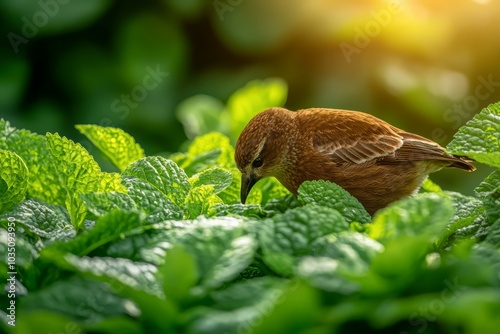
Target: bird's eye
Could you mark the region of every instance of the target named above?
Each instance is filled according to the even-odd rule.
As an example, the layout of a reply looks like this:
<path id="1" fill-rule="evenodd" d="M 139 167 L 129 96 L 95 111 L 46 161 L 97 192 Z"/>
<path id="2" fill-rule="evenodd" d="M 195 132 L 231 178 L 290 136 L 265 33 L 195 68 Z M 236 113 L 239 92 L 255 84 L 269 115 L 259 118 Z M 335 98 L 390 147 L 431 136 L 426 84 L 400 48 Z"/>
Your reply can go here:
<path id="1" fill-rule="evenodd" d="M 261 167 L 263 164 L 263 159 L 261 157 L 257 157 L 252 163 L 252 167 L 257 168 Z"/>

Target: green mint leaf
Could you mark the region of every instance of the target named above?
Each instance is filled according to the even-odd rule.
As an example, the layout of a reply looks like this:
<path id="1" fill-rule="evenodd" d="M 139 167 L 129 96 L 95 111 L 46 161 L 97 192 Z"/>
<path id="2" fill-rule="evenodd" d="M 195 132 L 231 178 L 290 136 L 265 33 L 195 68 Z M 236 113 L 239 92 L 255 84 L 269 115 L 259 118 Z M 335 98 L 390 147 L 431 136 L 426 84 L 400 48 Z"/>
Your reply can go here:
<path id="1" fill-rule="evenodd" d="M 7 272 L 20 271 L 20 268 L 30 268 L 33 262 L 38 256 L 38 251 L 34 245 L 25 236 L 20 233 L 11 232 L 8 228 L 0 228 L 0 255 L 5 260 L 0 263 L 0 277 L 4 278 L 8 278 Z M 15 253 L 15 268 L 9 267 L 6 260 L 12 255 L 12 250 L 9 249 L 15 241 L 16 252 Z M 15 237 L 13 237 L 13 233 L 15 233 Z"/>
<path id="2" fill-rule="evenodd" d="M 111 287 L 106 284 L 76 276 L 70 277 L 72 278 L 60 280 L 49 286 L 41 290 L 29 294 L 22 300 L 22 305 L 25 312 L 43 309 L 53 312 L 69 316 L 79 321 L 87 323 L 94 323 L 102 320 L 107 317 L 122 315 L 126 313 L 125 304 L 125 300 L 117 296 L 111 291 Z"/>
<path id="3" fill-rule="evenodd" d="M 270 201 L 279 199 L 286 196 L 291 193 L 274 177 L 270 177 L 261 180 L 253 187 L 247 199 L 247 203 L 252 204 L 259 204 L 264 206 Z M 241 174 L 238 170 L 238 179 L 241 183 Z M 238 191 L 240 189 L 238 186 Z"/>
<path id="4" fill-rule="evenodd" d="M 135 142 L 134 138 L 124 131 L 120 129 L 111 127 L 103 127 L 96 125 L 76 125 L 75 127 L 91 141 L 121 172 L 131 163 L 144 157 L 144 151 L 139 144 Z"/>
<path id="5" fill-rule="evenodd" d="M 230 117 L 230 129 L 231 139 L 235 142 L 238 137 L 244 128 L 253 117 L 260 112 L 270 107 L 278 107 L 283 106 L 287 99 L 288 89 L 286 82 L 278 78 L 270 78 L 266 80 L 258 80 L 252 81 L 232 94 L 229 99 L 227 105 Z"/>
<path id="6" fill-rule="evenodd" d="M 348 193 L 348 192 L 339 186 L 331 182 L 322 180 L 318 180 L 316 181 L 306 181 L 299 187 L 298 194 L 298 200 L 303 204 L 314 204 L 332 208 L 337 210 L 345 217 L 348 222 L 358 222 L 363 224 L 371 222 L 371 216 L 366 211 L 359 201 Z"/>
<path id="7" fill-rule="evenodd" d="M 223 201 L 215 194 L 213 185 L 202 185 L 191 189 L 186 198 L 184 205 L 185 205 L 186 217 L 188 219 L 192 219 L 204 214 L 207 214 L 211 209 L 213 207 L 218 204 L 223 204 Z"/>
<path id="8" fill-rule="evenodd" d="M 138 212 L 143 212 L 146 214 L 145 223 L 149 224 L 171 219 L 183 219 L 183 210 L 175 204 L 163 193 L 146 181 L 130 176 L 123 175 L 122 182 L 127 189 L 127 194 L 117 192 L 95 193 L 84 194 L 80 196 L 90 212 L 98 218 L 105 215 L 114 209 L 127 212 L 133 211 Z"/>
<path id="9" fill-rule="evenodd" d="M 24 199 L 28 186 L 28 169 L 23 160 L 16 153 L 0 149 L 0 214 L 7 211 L 16 204 L 20 202 Z"/>
<path id="10" fill-rule="evenodd" d="M 259 238 L 263 248 L 269 251 L 280 252 L 295 256 L 308 254 L 314 241 L 319 238 L 332 233 L 338 233 L 350 229 L 348 224 L 338 211 L 333 209 L 319 206 L 309 205 L 291 209 L 282 214 L 279 214 L 263 222 L 259 222 L 256 227 L 259 234 Z"/>
<path id="11" fill-rule="evenodd" d="M 210 152 L 220 151 L 220 153 L 214 164 L 207 164 L 204 168 L 219 167 L 227 169 L 236 168 L 234 160 L 234 149 L 228 137 L 220 133 L 212 132 L 205 135 L 195 138 L 188 148 L 187 154 L 194 159 L 197 157 L 204 155 Z"/>
<path id="12" fill-rule="evenodd" d="M 500 219 L 500 170 L 496 170 L 491 174 L 475 189 L 475 193 L 481 198 L 486 211 L 486 215 L 490 223 L 493 223 L 499 219 Z"/>
<path id="13" fill-rule="evenodd" d="M 441 232 L 436 239 L 435 244 L 437 249 L 444 249 L 459 240 L 463 240 L 466 237 L 475 237 L 475 233 L 476 231 L 473 226 L 484 219 L 484 212 L 485 210 L 482 202 L 475 198 L 457 193 L 448 193 L 447 194 L 452 201 L 454 208 L 454 213 L 452 219 Z"/>
<path id="14" fill-rule="evenodd" d="M 173 161 L 157 156 L 153 156 L 151 157 L 146 157 L 131 164 L 123 171 L 122 175 L 133 176 L 149 183 L 178 206 L 182 207 L 186 197 L 191 187 L 186 173 L 181 169 Z"/>
<path id="15" fill-rule="evenodd" d="M 344 278 L 340 272 L 342 262 L 328 257 L 318 257 L 306 256 L 299 261 L 295 270 L 297 276 L 307 281 L 311 285 L 325 291 L 338 293 L 344 295 L 350 295 L 359 290 L 358 285 Z"/>
<path id="16" fill-rule="evenodd" d="M 400 200 L 377 212 L 373 220 L 373 224 L 369 228 L 369 236 L 384 243 L 389 240 L 403 236 L 407 237 L 414 236 L 425 237 L 432 241 L 452 219 L 454 210 L 451 200 L 446 197 L 431 193 L 425 193 L 413 197 Z"/>
<path id="17" fill-rule="evenodd" d="M 73 227 L 68 213 L 63 207 L 46 203 L 42 203 L 33 199 L 29 199 L 14 207 L 12 210 L 0 216 L 0 224 L 6 228 L 9 222 L 14 222 L 16 225 L 16 229 L 20 227 L 24 230 L 23 235 L 32 240 L 32 244 L 37 246 L 40 250 L 44 246 L 56 241 L 63 241 L 71 239 L 75 236 L 75 231 Z"/>
<path id="18" fill-rule="evenodd" d="M 487 164 L 494 167 L 500 167 L 500 103 L 491 104 L 485 108 L 471 120 L 466 123 L 455 135 L 453 140 L 447 145 L 447 151 L 452 154 L 467 156 L 479 162 Z"/>
<path id="19" fill-rule="evenodd" d="M 164 297 L 159 281 L 156 276 L 157 271 L 157 267 L 148 263 L 135 262 L 128 259 L 121 258 L 99 257 L 79 257 L 69 253 L 64 256 L 64 262 L 63 266 L 82 274 L 90 276 L 97 280 L 112 284 L 122 284 L 136 290 L 140 290 L 148 293 L 154 296 Z"/>
<path id="20" fill-rule="evenodd" d="M 241 172 L 236 168 L 232 168 L 228 170 L 232 176 L 232 180 L 230 185 L 224 190 L 217 195 L 223 200 L 224 203 L 229 204 L 240 204 L 240 196 L 241 176 Z"/>
<path id="21" fill-rule="evenodd" d="M 327 257 L 338 260 L 341 266 L 348 268 L 351 273 L 360 273 L 365 271 L 369 266 L 373 258 L 379 253 L 383 251 L 383 246 L 378 242 L 360 233 L 348 231 L 337 234 L 329 234 L 314 241 L 311 246 L 311 254 L 317 257 Z"/>
<path id="22" fill-rule="evenodd" d="M 56 186 L 58 183 L 58 179 L 51 163 L 47 158 L 49 154 L 47 149 L 45 137 L 26 130 L 18 130 L 10 126 L 8 122 L 0 118 L 0 148 L 14 152 L 22 158 L 28 168 L 30 177 L 29 178 L 28 192 L 30 196 L 38 198 L 50 203 L 58 204 L 65 204 L 57 202 L 60 196 L 60 189 Z"/>
<path id="23" fill-rule="evenodd" d="M 240 203 L 238 204 L 217 204 L 210 208 L 208 214 L 210 216 L 228 216 L 232 215 L 239 216 L 259 218 L 266 216 L 260 205 L 252 204 L 247 204 L 245 205 Z"/>
<path id="24" fill-rule="evenodd" d="M 438 193 L 438 194 L 443 192 L 440 186 L 433 182 L 430 178 L 426 178 L 421 187 L 419 190 L 421 192 L 425 192 Z"/>
<path id="25" fill-rule="evenodd" d="M 110 212 L 105 216 L 99 218 L 92 229 L 88 230 L 67 242 L 57 242 L 44 249 L 45 254 L 50 255 L 54 253 L 69 252 L 82 256 L 88 254 L 92 251 L 104 245 L 120 239 L 128 232 L 140 227 L 144 224 L 143 215 L 137 212 L 126 212 L 114 210 Z"/>
<path id="26" fill-rule="evenodd" d="M 229 246 L 221 255 L 210 271 L 204 276 L 202 285 L 212 288 L 216 288 L 220 286 L 224 283 L 232 280 L 249 265 L 252 263 L 258 244 L 254 239 L 248 236 L 242 236 L 232 240 Z"/>
<path id="27" fill-rule="evenodd" d="M 191 176 L 207 168 L 217 165 L 217 161 L 222 152 L 220 149 L 216 149 L 200 154 L 197 156 L 192 156 L 187 153 L 174 153 L 168 157 L 177 164 L 182 169 L 183 169 L 188 176 Z"/>
<path id="28" fill-rule="evenodd" d="M 210 219 L 200 218 L 194 221 L 190 228 L 179 230 L 172 234 L 166 239 L 172 243 L 181 244 L 195 258 L 202 281 L 202 286 L 215 288 L 224 282 L 233 278 L 247 266 L 249 265 L 252 260 L 256 245 L 253 240 L 241 239 L 244 235 L 244 225 L 242 219 L 225 217 L 225 218 Z M 236 264 L 237 258 L 240 258 L 242 263 Z"/>
<path id="29" fill-rule="evenodd" d="M 193 188 L 203 185 L 212 185 L 214 189 L 215 194 L 218 194 L 223 191 L 231 185 L 233 177 L 230 171 L 220 168 L 215 167 L 213 168 L 207 169 L 193 176 L 189 180 Z"/>
<path id="30" fill-rule="evenodd" d="M 263 277 L 261 278 L 247 280 L 240 283 L 234 284 L 225 289 L 211 292 L 210 296 L 216 301 L 215 308 L 209 309 L 198 318 L 190 324 L 188 332 L 193 333 L 215 334 L 222 333 L 235 333 L 253 330 L 258 323 L 271 312 L 271 305 L 276 305 L 286 289 L 285 282 L 279 279 L 271 277 Z"/>
<path id="31" fill-rule="evenodd" d="M 133 200 L 128 194 L 116 192 L 104 192 L 100 193 L 92 193 L 82 194 L 80 197 L 83 201 L 88 211 L 95 215 L 97 217 L 103 216 L 113 210 L 130 211 L 138 210 L 137 206 Z"/>
<path id="32" fill-rule="evenodd" d="M 320 206 L 308 205 L 307 206 L 291 209 L 282 214 L 278 214 L 267 220 L 256 222 L 253 226 L 256 230 L 258 238 L 264 253 L 263 260 L 270 268 L 276 272 L 287 276 L 291 274 L 294 258 L 297 257 L 308 255 L 312 252 L 312 245 L 317 239 L 329 234 L 344 231 L 349 229 L 349 225 L 337 210 Z"/>
<path id="33" fill-rule="evenodd" d="M 57 134 L 46 134 L 47 146 L 53 169 L 57 176 L 60 196 L 54 204 L 64 204 L 70 214 L 73 226 L 77 229 L 80 229 L 86 214 L 86 209 L 79 195 L 90 192 L 111 191 L 126 191 L 121 184 L 119 175 L 115 173 L 103 173 L 92 157 L 80 144 L 76 144 L 70 140 Z"/>
<path id="34" fill-rule="evenodd" d="M 485 240 L 485 242 L 486 242 L 494 246 L 497 250 L 500 249 L 500 217 L 491 227 L 488 232 L 488 234 Z"/>
<path id="35" fill-rule="evenodd" d="M 263 208 L 264 213 L 265 212 L 268 217 L 271 217 L 279 213 L 283 213 L 289 209 L 293 209 L 302 205 L 300 203 L 294 195 L 289 194 L 285 196 L 277 199 L 270 200 Z"/>
<path id="36" fill-rule="evenodd" d="M 183 209 L 170 200 L 168 196 L 146 181 L 138 178 L 124 175 L 122 178 L 122 182 L 125 186 L 131 199 L 133 200 L 137 209 L 147 214 L 146 222 L 151 223 L 159 222 L 164 220 L 173 219 L 183 219 Z"/>

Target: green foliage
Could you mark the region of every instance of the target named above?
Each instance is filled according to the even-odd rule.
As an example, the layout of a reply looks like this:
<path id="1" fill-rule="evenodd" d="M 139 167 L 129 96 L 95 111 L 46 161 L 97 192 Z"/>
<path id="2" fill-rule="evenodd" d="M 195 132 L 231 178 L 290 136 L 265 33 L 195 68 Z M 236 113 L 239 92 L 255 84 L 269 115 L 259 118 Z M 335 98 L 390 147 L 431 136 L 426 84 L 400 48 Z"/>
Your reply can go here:
<path id="1" fill-rule="evenodd" d="M 319 180 L 317 181 L 306 181 L 300 186 L 298 192 L 299 194 L 298 199 L 303 204 L 317 204 L 335 209 L 341 213 L 349 222 L 358 222 L 363 224 L 370 222 L 371 218 L 359 201 L 342 188 L 339 186 L 327 181 Z"/>
<path id="2" fill-rule="evenodd" d="M 122 172 L 105 174 L 82 146 L 56 134 L 38 135 L 25 130 L 17 130 L 0 120 L 0 154 L 2 166 L 0 173 L 0 256 L 16 261 L 0 263 L 2 281 L 7 283 L 8 272 L 16 272 L 16 333 L 46 333 L 72 330 L 84 333 L 176 333 L 258 333 L 437 332 L 492 333 L 500 326 L 496 311 L 500 308 L 500 176 L 498 169 L 477 186 L 474 197 L 446 191 L 428 180 L 419 194 L 393 203 L 370 217 L 359 202 L 339 186 L 327 181 L 309 181 L 300 186 L 297 200 L 274 179 L 261 180 L 253 189 L 247 206 L 239 203 L 240 174 L 233 161 L 234 149 L 228 136 L 212 131 L 195 138 L 184 151 L 165 157 L 144 155 L 131 136 L 118 129 L 87 126 L 78 126 Z M 483 151 L 480 145 L 496 133 L 489 130 L 496 126 L 479 121 L 489 117 L 484 111 L 456 135 L 455 143 L 476 141 L 474 148 L 478 160 L 494 165 L 500 149 L 494 145 Z M 283 89 L 255 101 L 261 106 L 283 97 Z M 236 94 L 258 94 L 262 86 L 253 84 Z M 3 314 L 2 330 L 12 332 L 7 314 Z M 3 305 L 10 303 L 6 285 L 0 298 Z M 482 131 L 471 130 L 471 123 Z"/>
<path id="3" fill-rule="evenodd" d="M 453 141 L 450 142 L 447 148 L 450 153 L 460 155 L 465 155 L 471 158 L 494 167 L 500 168 L 500 102 L 492 104 L 485 108 L 457 132 Z"/>
<path id="4" fill-rule="evenodd" d="M 5 212 L 17 203 L 23 201 L 28 185 L 28 170 L 24 162 L 16 153 L 0 149 L 0 213 Z"/>
<path id="5" fill-rule="evenodd" d="M 121 171 L 122 171 L 131 163 L 144 157 L 144 150 L 135 142 L 134 138 L 120 129 L 109 127 L 102 127 L 94 125 L 77 125 L 76 128 L 90 140 L 94 145 L 98 147 L 101 152 L 106 155 L 109 160 Z"/>

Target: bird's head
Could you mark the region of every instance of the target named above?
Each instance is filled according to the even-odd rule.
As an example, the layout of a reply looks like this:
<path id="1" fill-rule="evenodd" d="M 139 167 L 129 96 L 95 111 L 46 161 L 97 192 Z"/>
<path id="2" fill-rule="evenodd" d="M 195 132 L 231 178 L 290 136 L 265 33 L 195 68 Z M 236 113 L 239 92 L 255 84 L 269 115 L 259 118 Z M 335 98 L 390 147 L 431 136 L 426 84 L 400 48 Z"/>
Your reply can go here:
<path id="1" fill-rule="evenodd" d="M 270 176 L 280 177 L 284 172 L 289 162 L 289 157 L 290 143 L 294 135 L 294 125 L 293 121 L 294 113 L 284 108 L 278 108 L 276 107 L 267 109 L 255 116 L 247 125 L 240 135 L 236 144 L 235 155 L 235 159 L 238 169 L 242 172 L 241 191 L 241 202 L 245 203 L 247 197 L 252 187 L 261 179 Z"/>

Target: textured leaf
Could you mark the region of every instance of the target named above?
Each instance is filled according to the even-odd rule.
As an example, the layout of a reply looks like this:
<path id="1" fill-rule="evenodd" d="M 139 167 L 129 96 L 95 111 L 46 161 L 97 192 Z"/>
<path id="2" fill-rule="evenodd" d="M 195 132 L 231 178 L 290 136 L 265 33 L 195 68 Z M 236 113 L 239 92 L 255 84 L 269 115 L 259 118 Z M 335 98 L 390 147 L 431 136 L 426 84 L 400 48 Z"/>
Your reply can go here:
<path id="1" fill-rule="evenodd" d="M 485 240 L 488 243 L 492 245 L 498 249 L 500 249 L 500 219 L 498 219 L 491 227 Z"/>
<path id="2" fill-rule="evenodd" d="M 241 219 L 225 217 L 227 218 L 206 219 L 202 218 L 198 219 L 192 227 L 171 235 L 168 240 L 173 243 L 179 243 L 183 245 L 187 251 L 193 255 L 196 260 L 200 275 L 203 279 L 202 285 L 209 287 L 215 287 L 228 280 L 233 278 L 251 262 L 255 248 L 254 241 L 243 238 L 243 223 Z M 238 257 L 241 263 L 236 264 Z"/>
<path id="3" fill-rule="evenodd" d="M 144 157 L 144 150 L 137 144 L 132 136 L 120 129 L 111 127 L 103 127 L 96 125 L 76 125 L 76 128 L 83 134 L 117 167 L 122 171 L 131 163 Z"/>
<path id="4" fill-rule="evenodd" d="M 45 137 L 26 130 L 18 130 L 10 126 L 10 124 L 4 120 L 0 118 L 0 149 L 10 150 L 18 154 L 24 161 L 30 173 L 28 191 L 31 196 L 36 197 L 51 203 L 55 203 L 54 199 L 59 196 L 59 189 L 50 185 L 57 184 L 57 178 L 50 163 L 47 159 L 48 152 L 46 146 Z"/>
<path id="5" fill-rule="evenodd" d="M 146 221 L 150 223 L 158 222 L 169 219 L 182 219 L 183 215 L 183 210 L 171 200 L 170 200 L 168 196 L 146 181 L 135 177 L 126 176 L 122 176 L 122 182 L 125 186 L 131 199 L 135 202 L 137 208 L 147 214 Z"/>
<path id="6" fill-rule="evenodd" d="M 213 185 L 202 185 L 195 188 L 192 188 L 185 200 L 186 215 L 187 219 L 192 219 L 198 217 L 199 215 L 206 214 L 210 211 L 211 208 L 218 204 L 223 204 L 222 200 L 215 194 Z"/>
<path id="7" fill-rule="evenodd" d="M 81 145 L 56 134 L 47 134 L 46 136 L 48 149 L 50 158 L 57 176 L 60 193 L 54 204 L 61 204 L 66 206 L 71 217 L 73 226 L 77 229 L 80 228 L 85 217 L 86 211 L 84 204 L 78 195 L 90 192 L 113 191 L 125 191 L 124 187 L 121 185 L 119 175 L 114 173 L 103 173 L 95 161 Z"/>
<path id="8" fill-rule="evenodd" d="M 256 226 L 262 246 L 265 250 L 275 252 L 283 252 L 287 254 L 296 256 L 301 255 L 308 254 L 311 249 L 311 245 L 316 239 L 332 233 L 338 233 L 349 229 L 349 225 L 341 215 L 336 210 L 324 207 L 309 205 L 289 210 L 285 213 L 276 215 L 270 219 L 261 222 Z"/>
<path id="9" fill-rule="evenodd" d="M 215 206 L 211 207 L 208 213 L 209 216 L 225 216 L 232 215 L 248 217 L 253 217 L 257 218 L 264 217 L 265 215 L 260 205 L 252 204 L 239 204 L 216 204 Z"/>
<path id="10" fill-rule="evenodd" d="M 28 186 L 28 170 L 24 162 L 16 153 L 0 149 L 0 213 L 6 212 L 10 208 L 24 199 Z"/>
<path id="11" fill-rule="evenodd" d="M 7 278 L 8 276 L 7 272 L 13 272 L 20 271 L 20 268 L 25 267 L 29 267 L 38 256 L 38 253 L 34 246 L 22 235 L 7 227 L 4 229 L 0 227 L 0 256 L 5 260 L 0 263 L 0 269 L 6 269 L 0 271 L 0 277 Z M 15 263 L 8 263 L 7 259 L 12 256 L 8 253 L 12 253 L 12 249 L 8 249 L 12 247 L 12 243 L 15 243 Z"/>
<path id="12" fill-rule="evenodd" d="M 316 181 L 306 181 L 299 187 L 298 194 L 299 201 L 303 204 L 314 204 L 332 208 L 337 210 L 345 217 L 348 222 L 358 222 L 363 224 L 371 222 L 371 216 L 366 211 L 359 201 L 348 193 L 348 192 L 339 186 L 331 182 L 322 180 L 318 180 Z"/>
<path id="13" fill-rule="evenodd" d="M 98 217 L 105 215 L 114 209 L 127 212 L 132 211 L 138 212 L 142 211 L 147 215 L 145 219 L 145 223 L 155 223 L 169 219 L 182 219 L 184 211 L 171 201 L 168 197 L 146 181 L 130 176 L 123 176 L 122 181 L 128 192 L 127 194 L 115 192 L 97 193 L 91 193 L 80 195 L 87 208 L 92 214 Z"/>
<path id="14" fill-rule="evenodd" d="M 215 162 L 215 165 L 207 165 L 206 168 L 213 167 L 219 167 L 227 169 L 235 168 L 236 166 L 234 160 L 234 148 L 230 143 L 229 138 L 220 133 L 212 132 L 205 135 L 195 138 L 189 147 L 187 152 L 190 156 L 194 158 L 215 150 L 220 150 L 220 154 Z"/>
<path id="15" fill-rule="evenodd" d="M 85 323 L 95 323 L 107 317 L 118 315 L 126 313 L 125 300 L 115 295 L 110 289 L 109 285 L 99 282 L 93 281 L 76 276 L 74 276 L 68 279 L 57 281 L 52 285 L 44 289 L 31 293 L 22 300 L 23 310 L 28 311 L 44 309 L 42 310 L 48 310 L 69 316 Z"/>
<path id="16" fill-rule="evenodd" d="M 157 156 L 152 156 L 137 161 L 131 164 L 123 171 L 123 175 L 127 175 L 136 177 L 142 180 L 146 181 L 162 193 L 169 199 L 177 205 L 181 207 L 191 187 L 187 176 L 184 171 L 177 166 L 173 161 Z"/>
<path id="17" fill-rule="evenodd" d="M 252 188 L 248 197 L 246 203 L 253 204 L 259 204 L 264 206 L 269 202 L 286 196 L 291 193 L 274 177 L 270 177 L 261 180 Z M 238 180 L 241 180 L 241 174 L 238 170 Z M 237 188 L 239 193 L 240 187 Z"/>
<path id="18" fill-rule="evenodd" d="M 349 273 L 359 273 L 365 271 L 369 266 L 373 258 L 379 253 L 383 251 L 383 246 L 378 242 L 360 233 L 348 231 L 336 235 L 332 234 L 319 238 L 312 243 L 310 254 L 316 257 L 328 257 L 339 261 L 341 267 L 348 268 Z"/>
<path id="19" fill-rule="evenodd" d="M 496 170 L 485 179 L 475 190 L 476 194 L 481 198 L 486 211 L 486 215 L 490 223 L 493 223 L 499 219 L 500 219 L 500 170 Z"/>
<path id="20" fill-rule="evenodd" d="M 252 263 L 257 246 L 257 242 L 252 238 L 248 236 L 243 236 L 233 240 L 229 246 L 221 255 L 218 260 L 207 274 L 203 277 L 203 285 L 213 288 L 217 288 L 224 283 L 233 279 L 249 265 Z"/>
<path id="21" fill-rule="evenodd" d="M 460 193 L 446 193 L 452 201 L 454 208 L 454 213 L 451 221 L 438 236 L 435 242 L 437 250 L 449 246 L 449 243 L 455 241 L 456 237 L 460 240 L 466 236 L 473 237 L 475 236 L 475 230 L 470 228 L 474 224 L 482 220 L 485 211 L 481 202 L 475 198 L 459 194 Z M 464 233 L 467 229 L 472 233 Z"/>
<path id="22" fill-rule="evenodd" d="M 157 268 L 153 265 L 145 263 L 135 262 L 128 259 L 120 258 L 98 257 L 79 257 L 69 253 L 64 256 L 64 260 L 69 265 L 68 269 L 72 269 L 83 274 L 89 274 L 94 278 L 104 282 L 110 283 L 119 282 L 134 289 L 143 291 L 155 296 L 163 297 L 163 293 L 160 284 L 156 276 Z"/>
<path id="23" fill-rule="evenodd" d="M 52 244 L 50 247 L 43 249 L 46 252 L 69 252 L 82 256 L 88 254 L 92 251 L 106 244 L 122 238 L 124 233 L 130 231 L 143 225 L 143 216 L 137 212 L 125 212 L 114 210 L 109 213 L 105 216 L 99 218 L 94 227 L 88 231 L 81 234 L 69 241 L 64 243 L 60 242 Z"/>
<path id="24" fill-rule="evenodd" d="M 496 167 L 500 167 L 500 102 L 492 104 L 485 108 L 471 120 L 466 123 L 455 135 L 453 140 L 448 145 L 447 150 L 450 154 L 465 155 L 480 162 Z"/>
<path id="25" fill-rule="evenodd" d="M 135 203 L 129 195 L 124 193 L 114 192 L 104 192 L 102 193 L 91 193 L 83 194 L 80 196 L 84 203 L 88 211 L 98 217 L 105 215 L 111 211 L 116 209 L 123 211 L 133 211 L 138 209 Z"/>
<path id="26" fill-rule="evenodd" d="M 183 169 L 188 176 L 191 176 L 203 170 L 212 166 L 217 166 L 216 162 L 220 155 L 222 151 L 219 149 L 216 149 L 203 153 L 197 156 L 192 156 L 187 153 L 175 153 L 169 156 L 169 158 L 176 163 L 179 167 Z"/>
<path id="27" fill-rule="evenodd" d="M 231 134 L 231 139 L 235 142 L 244 128 L 255 115 L 269 107 L 278 107 L 283 106 L 287 99 L 288 89 L 286 82 L 278 78 L 270 78 L 266 80 L 256 80 L 250 82 L 242 88 L 233 93 L 230 97 L 227 104 L 230 116 Z"/>
<path id="28" fill-rule="evenodd" d="M 484 199 L 495 194 L 495 193 L 500 192 L 500 170 L 496 170 L 485 179 L 474 191 L 481 199 Z"/>
<path id="29" fill-rule="evenodd" d="M 224 203 L 229 204 L 236 204 L 240 203 L 240 194 L 241 176 L 241 172 L 236 168 L 232 168 L 228 170 L 232 173 L 232 179 L 231 183 L 225 190 L 217 195 L 222 199 Z"/>
<path id="30" fill-rule="evenodd" d="M 38 249 L 55 241 L 61 241 L 68 240 L 74 237 L 76 233 L 71 223 L 69 214 L 63 207 L 39 202 L 33 199 L 29 199 L 17 205 L 10 211 L 0 217 L 0 225 L 6 226 L 11 221 L 15 223 L 17 227 L 22 227 L 24 235 L 29 237 L 33 241 L 33 245 L 37 245 Z"/>
<path id="31" fill-rule="evenodd" d="M 214 189 L 215 195 L 223 191 L 231 185 L 233 178 L 231 172 L 224 169 L 215 167 L 213 168 L 207 169 L 200 173 L 196 174 L 190 178 L 190 182 L 193 188 L 202 185 L 212 185 Z"/>
<path id="32" fill-rule="evenodd" d="M 209 310 L 189 326 L 189 333 L 211 333 L 215 334 L 222 333 L 230 333 L 247 332 L 254 328 L 271 310 L 272 306 L 276 304 L 286 289 L 285 281 L 270 277 L 265 277 L 249 280 L 235 284 L 223 290 L 211 292 L 211 296 L 216 302 L 215 308 Z"/>
<path id="33" fill-rule="evenodd" d="M 308 205 L 301 207 L 291 209 L 282 214 L 278 214 L 267 220 L 256 222 L 253 226 L 255 229 L 264 254 L 263 259 L 266 264 L 276 272 L 286 276 L 291 275 L 294 258 L 311 254 L 314 251 L 312 245 L 317 239 L 329 234 L 344 231 L 349 229 L 349 225 L 337 210 L 320 206 Z"/>
<path id="34" fill-rule="evenodd" d="M 449 223 L 453 216 L 454 209 L 452 203 L 448 198 L 431 193 L 426 193 L 410 198 L 400 200 L 381 210 L 376 214 L 370 227 L 369 236 L 382 242 L 401 236 L 412 236 L 427 237 L 429 241 L 433 241 L 438 233 Z"/>
<path id="35" fill-rule="evenodd" d="M 374 257 L 383 251 L 383 246 L 374 240 L 359 233 L 343 232 L 338 235 L 330 235 L 317 239 L 312 245 L 311 256 L 307 256 L 300 260 L 295 269 L 296 274 L 300 277 L 305 278 L 310 284 L 323 290 L 343 294 L 351 294 L 359 289 L 358 284 L 349 280 L 347 277 L 354 275 L 363 275 L 369 268 Z"/>
<path id="36" fill-rule="evenodd" d="M 332 258 L 322 257 L 314 257 L 306 256 L 299 261 L 296 270 L 296 275 L 304 279 L 313 286 L 328 292 L 336 292 L 345 295 L 352 294 L 360 289 L 356 284 L 342 277 L 342 276 L 339 272 L 341 262 Z"/>

